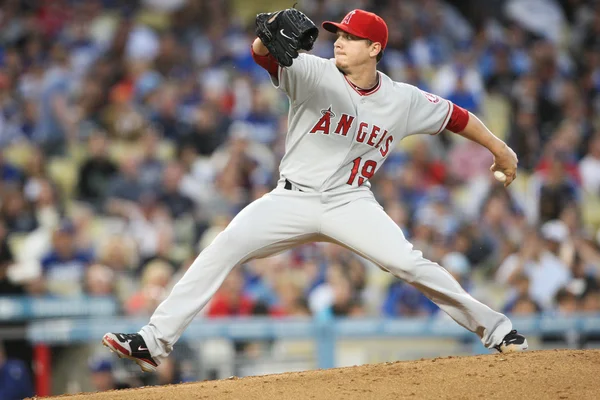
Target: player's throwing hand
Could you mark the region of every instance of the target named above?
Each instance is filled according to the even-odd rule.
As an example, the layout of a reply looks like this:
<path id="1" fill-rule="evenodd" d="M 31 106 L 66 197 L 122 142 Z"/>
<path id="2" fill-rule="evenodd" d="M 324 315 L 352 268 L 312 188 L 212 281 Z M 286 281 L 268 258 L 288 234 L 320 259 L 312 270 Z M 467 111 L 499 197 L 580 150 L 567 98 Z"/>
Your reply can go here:
<path id="1" fill-rule="evenodd" d="M 490 168 L 490 171 L 494 172 L 499 171 L 503 173 L 506 177 L 504 181 L 504 186 L 507 187 L 510 183 L 516 179 L 517 175 L 517 169 L 518 159 L 516 153 L 509 147 L 505 144 L 500 151 L 494 154 L 494 162 Z"/>

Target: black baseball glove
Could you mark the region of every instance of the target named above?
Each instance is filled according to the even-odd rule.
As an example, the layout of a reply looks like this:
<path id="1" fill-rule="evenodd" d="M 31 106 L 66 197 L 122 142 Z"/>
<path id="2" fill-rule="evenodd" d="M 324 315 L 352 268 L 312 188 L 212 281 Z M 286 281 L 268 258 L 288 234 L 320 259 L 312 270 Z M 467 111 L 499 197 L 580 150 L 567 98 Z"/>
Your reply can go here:
<path id="1" fill-rule="evenodd" d="M 300 49 L 307 50 L 311 50 L 318 36 L 319 30 L 312 21 L 302 12 L 294 8 L 292 8 L 272 13 L 262 13 L 257 15 L 256 20 L 256 34 L 281 66 L 287 67 L 291 66 L 293 61 L 297 56 Z"/>

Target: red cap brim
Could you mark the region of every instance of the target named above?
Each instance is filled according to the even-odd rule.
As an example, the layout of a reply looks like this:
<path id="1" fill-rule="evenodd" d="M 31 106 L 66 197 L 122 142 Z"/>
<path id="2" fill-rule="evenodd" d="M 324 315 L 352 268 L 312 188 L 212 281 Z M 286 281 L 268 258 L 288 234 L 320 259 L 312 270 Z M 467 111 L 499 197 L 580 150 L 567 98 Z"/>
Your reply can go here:
<path id="1" fill-rule="evenodd" d="M 362 34 L 352 30 L 348 25 L 343 25 L 343 24 L 330 21 L 326 21 L 322 23 L 322 27 L 326 30 L 332 33 L 337 33 L 338 29 L 348 33 L 357 37 L 363 38 Z"/>

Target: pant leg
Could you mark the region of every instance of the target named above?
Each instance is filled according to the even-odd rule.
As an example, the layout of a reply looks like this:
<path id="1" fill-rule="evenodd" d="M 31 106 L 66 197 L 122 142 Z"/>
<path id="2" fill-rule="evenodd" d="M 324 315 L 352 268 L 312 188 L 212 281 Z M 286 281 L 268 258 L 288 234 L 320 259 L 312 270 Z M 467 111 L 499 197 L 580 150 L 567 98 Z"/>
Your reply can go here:
<path id="1" fill-rule="evenodd" d="M 157 308 L 151 318 L 149 324 L 143 327 L 140 332 L 146 343 L 152 356 L 159 362 L 172 351 L 172 347 L 192 320 L 209 301 L 234 267 L 251 259 L 266 257 L 294 246 L 312 240 L 317 236 L 318 220 L 321 209 L 319 196 L 276 188 L 276 189 L 250 204 L 233 219 L 227 228 L 216 237 L 213 242 L 202 251 L 181 279 L 173 288 L 170 294 Z"/>
<path id="2" fill-rule="evenodd" d="M 412 244 L 407 241 L 401 230 L 374 199 L 362 198 L 339 207 L 333 207 L 325 211 L 322 226 L 322 234 L 360 255 L 372 261 L 385 270 L 413 285 L 421 291 L 459 324 L 479 336 L 486 347 L 491 348 L 501 342 L 504 337 L 512 328 L 512 324 L 506 316 L 493 310 L 470 296 L 450 274 L 438 264 L 423 258 L 422 252 L 414 249 Z"/>

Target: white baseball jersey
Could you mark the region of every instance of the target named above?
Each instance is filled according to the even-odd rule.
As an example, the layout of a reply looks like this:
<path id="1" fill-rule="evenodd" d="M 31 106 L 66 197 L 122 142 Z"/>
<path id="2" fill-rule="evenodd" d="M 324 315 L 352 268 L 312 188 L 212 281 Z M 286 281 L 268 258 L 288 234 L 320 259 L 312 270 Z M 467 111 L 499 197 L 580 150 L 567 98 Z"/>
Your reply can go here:
<path id="1" fill-rule="evenodd" d="M 378 204 L 369 188 L 369 178 L 374 175 L 398 141 L 411 134 L 437 134 L 445 128 L 452 112 L 452 103 L 406 84 L 396 83 L 380 72 L 378 86 L 365 95 L 360 95 L 336 67 L 334 61 L 302 53 L 289 69 L 280 69 L 272 82 L 290 97 L 289 128 L 286 140 L 286 152 L 280 166 L 281 177 L 276 188 L 242 210 L 208 247 L 202 251 L 165 301 L 157 308 L 150 321 L 140 332 L 153 358 L 158 362 L 168 356 L 187 325 L 210 300 L 232 268 L 254 258 L 266 257 L 303 243 L 318 241 L 336 243 L 371 261 L 381 268 L 410 283 L 419 289 L 461 325 L 478 335 L 488 349 L 498 344 L 513 327 L 507 317 L 494 311 L 465 292 L 451 275 L 439 265 L 427 259 L 406 240 L 402 231 Z M 286 178 L 292 185 L 283 184 Z"/>
<path id="2" fill-rule="evenodd" d="M 446 127 L 452 112 L 452 103 L 407 84 L 395 82 L 380 71 L 378 85 L 365 96 L 357 91 L 335 64 L 335 59 L 324 59 L 308 54 L 300 54 L 290 68 L 279 68 L 278 77 L 272 77 L 273 84 L 287 94 L 290 99 L 289 126 L 286 141 L 286 152 L 280 167 L 281 175 L 305 191 L 325 191 L 370 185 L 368 181 L 380 167 L 392 150 L 402 138 L 415 134 L 437 134 Z"/>

